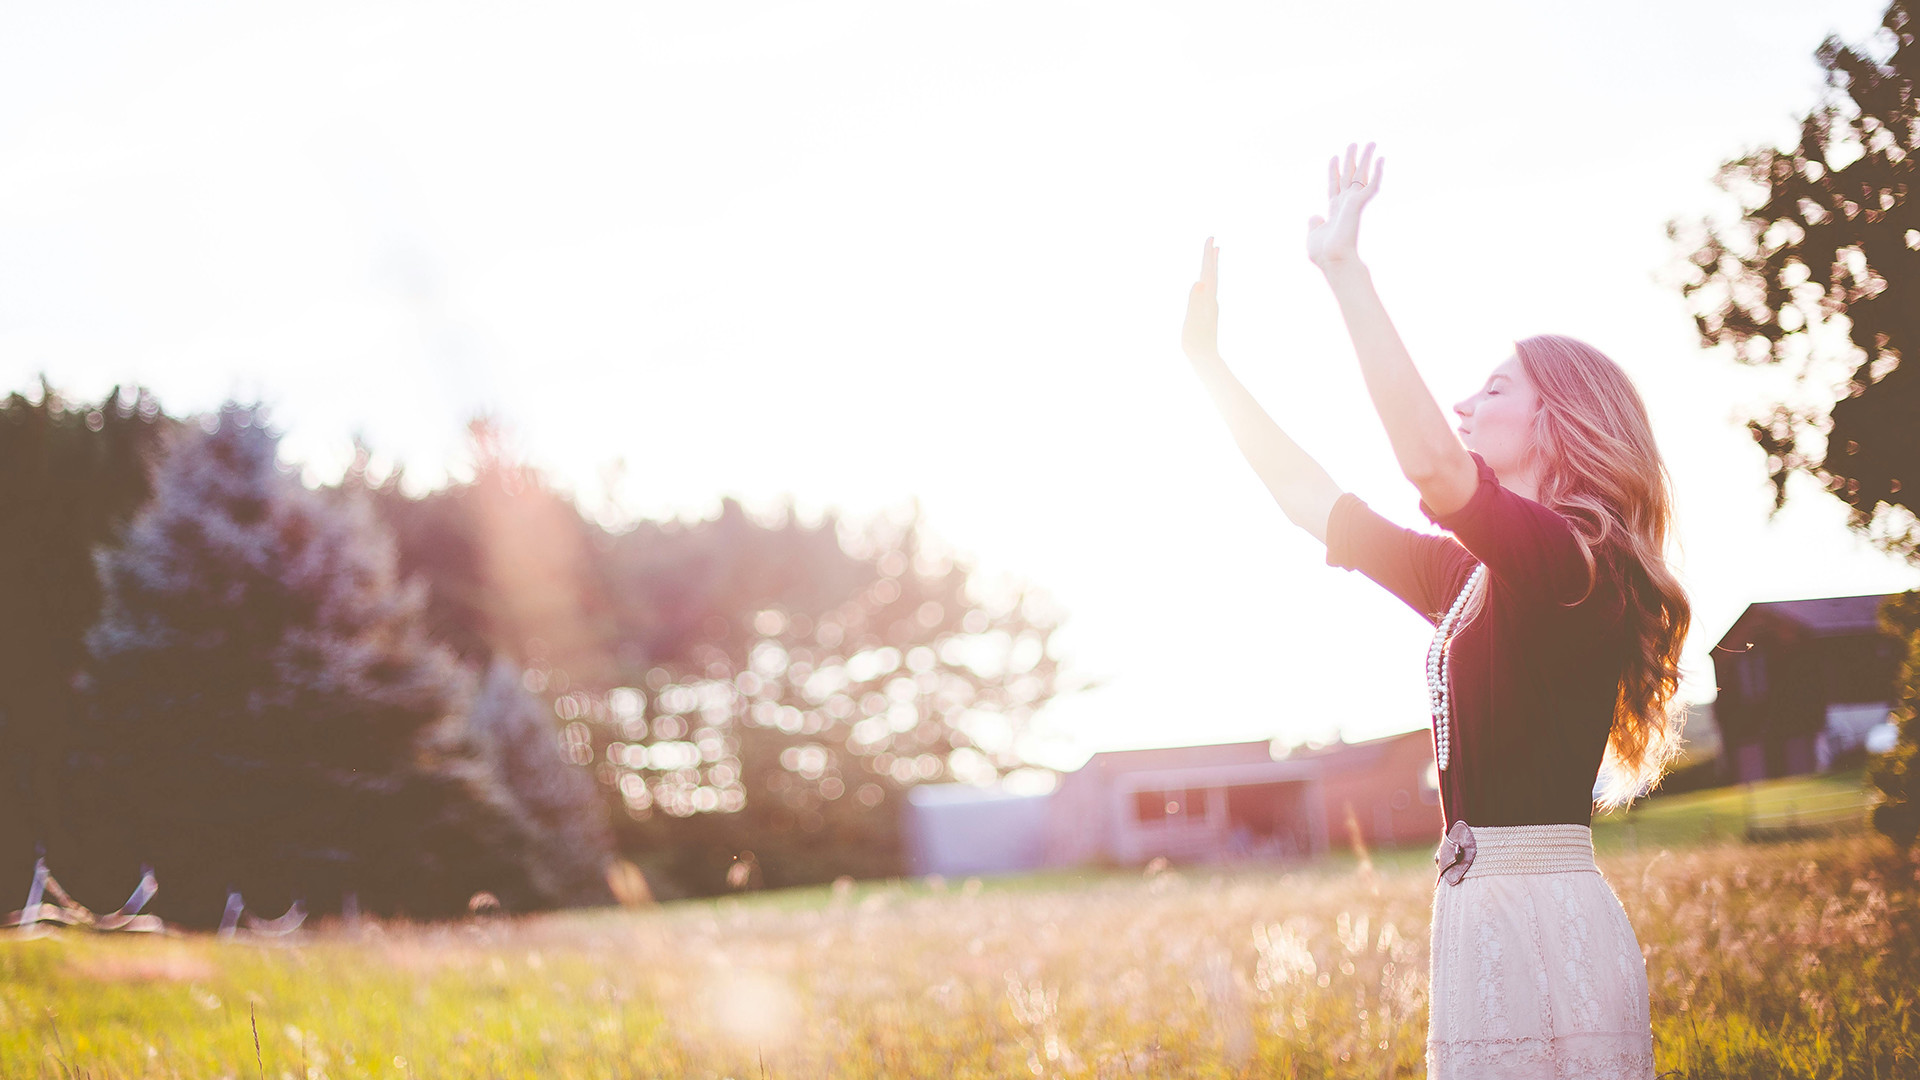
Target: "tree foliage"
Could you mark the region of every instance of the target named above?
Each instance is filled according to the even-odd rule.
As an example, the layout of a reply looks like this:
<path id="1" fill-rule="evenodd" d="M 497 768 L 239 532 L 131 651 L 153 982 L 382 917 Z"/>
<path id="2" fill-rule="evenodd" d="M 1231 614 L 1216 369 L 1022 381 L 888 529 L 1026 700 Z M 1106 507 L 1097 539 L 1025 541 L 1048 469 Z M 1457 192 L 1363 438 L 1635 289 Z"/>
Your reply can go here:
<path id="1" fill-rule="evenodd" d="M 606 902 L 610 899 L 605 866 L 612 850 L 606 806 L 587 770 L 563 757 L 549 708 L 523 686 L 524 676 L 519 667 L 499 658 L 486 672 L 468 718 L 466 729 L 527 837 L 524 864 L 540 906 L 563 906 Z"/>
<path id="2" fill-rule="evenodd" d="M 1892 718 L 1899 726 L 1899 736 L 1893 750 L 1874 759 L 1869 780 L 1882 792 L 1882 800 L 1874 807 L 1874 826 L 1904 847 L 1911 847 L 1920 836 L 1920 590 L 1893 597 L 1882 607 L 1881 620 L 1885 630 L 1905 644 L 1896 684 L 1896 702 Z"/>
<path id="3" fill-rule="evenodd" d="M 348 474 L 343 487 L 365 493 L 394 535 L 403 574 L 429 584 L 426 618 L 434 638 L 451 646 L 469 665 L 484 666 L 499 656 L 561 672 L 559 679 L 606 685 L 618 682 L 622 655 L 616 644 L 634 638 L 636 610 L 610 578 L 604 550 L 611 541 L 605 531 L 584 517 L 567 494 L 553 488 L 538 471 L 512 458 L 497 424 L 483 417 L 470 424 L 473 479 L 414 497 L 404 491 L 404 474 L 395 473 L 374 484 L 366 474 L 364 461 Z"/>
<path id="4" fill-rule="evenodd" d="M 1920 484 L 1920 365 L 1902 360 L 1920 347 L 1920 203 L 1911 198 L 1920 133 L 1920 56 L 1911 6 L 1895 0 L 1874 40 L 1854 46 L 1830 37 L 1815 54 L 1826 74 L 1826 92 L 1802 120 L 1800 141 L 1792 147 L 1760 149 L 1722 167 L 1721 184 L 1742 197 L 1743 214 L 1731 223 L 1670 231 L 1688 243 L 1695 272 L 1682 284 L 1706 346 L 1725 346 L 1741 363 L 1780 366 L 1794 372 L 1803 394 L 1774 404 L 1748 424 L 1766 454 L 1778 505 L 1785 503 L 1787 479 L 1796 472 L 1811 474 L 1851 507 L 1853 524 L 1889 549 L 1910 559 L 1920 558 L 1920 532 L 1915 516 Z"/>
<path id="5" fill-rule="evenodd" d="M 715 892 L 745 880 L 773 885 L 902 872 L 899 797 L 912 784 L 938 779 L 984 780 L 1021 763 L 1014 742 L 1029 718 L 1058 688 L 1050 640 L 1059 619 L 1042 596 L 1012 587 L 990 597 L 965 565 L 926 549 L 917 522 L 850 530 L 837 521 L 757 520 L 730 499 L 710 521 L 647 522 L 611 531 L 585 518 L 571 498 L 501 451 L 496 431 L 476 425 L 474 479 L 413 498 L 395 476 L 365 487 L 398 537 L 403 571 L 430 583 L 429 622 L 472 663 L 510 662 L 546 698 L 573 760 L 591 765 L 614 809 L 621 850 L 646 867 L 665 892 Z"/>
<path id="6" fill-rule="evenodd" d="M 147 392 L 114 390 L 97 404 L 69 401 L 44 384 L 36 398 L 14 393 L 0 404 L 0 538 L 0 702 L 0 888 L 25 888 L 38 847 L 76 871 L 66 884 L 89 897 L 125 896 L 138 878 L 137 864 L 95 882 L 80 868 L 88 864 L 73 822 L 87 808 L 75 802 L 67 762 L 80 748 L 73 682 L 85 658 L 84 632 L 98 617 L 100 597 L 92 556 L 95 546 L 110 541 L 148 496 L 148 455 L 170 422 Z"/>
<path id="7" fill-rule="evenodd" d="M 619 793 L 637 859 L 652 851 L 671 859 L 668 876 L 684 888 L 706 892 L 745 879 L 779 885 L 902 873 L 901 809 L 906 788 L 932 780 L 984 781 L 1021 764 L 1017 739 L 1035 710 L 1061 689 L 1051 640 L 1060 620 L 1043 595 L 1019 589 L 989 596 L 963 564 L 927 552 L 916 522 L 837 540 L 838 524 L 756 523 L 730 503 L 717 519 L 677 528 L 648 526 L 624 537 L 618 550 L 673 592 L 681 624 L 702 628 L 654 659 L 640 684 L 575 705 L 601 721 L 592 727 L 602 774 Z"/>
<path id="8" fill-rule="evenodd" d="M 398 584 L 391 547 L 359 499 L 309 491 L 276 463 L 277 439 L 256 410 L 230 405 L 204 423 L 177 428 L 153 474 L 154 495 L 133 520 L 122 544 L 98 556 L 103 614 L 87 636 L 88 763 L 103 848 L 122 847 L 121 865 L 154 864 L 162 877 L 159 911 L 174 920 L 205 923 L 217 918 L 227 888 L 238 887 L 262 910 L 301 898 L 323 911 L 352 892 L 368 910 L 432 914 L 458 910 L 477 888 L 520 894 L 515 825 L 459 723 L 472 687 L 450 652 L 428 640 L 421 617 L 422 594 Z"/>
<path id="9" fill-rule="evenodd" d="M 1019 733 L 1059 686 L 1051 641 L 1059 619 L 1043 596 L 1010 583 L 988 589 L 966 565 L 927 546 L 916 518 L 852 528 L 836 520 L 751 515 L 730 499 L 712 519 L 601 526 L 535 470 L 512 459 L 493 424 L 474 425 L 474 479 L 411 496 L 396 475 L 371 482 L 364 457 L 336 489 L 309 490 L 277 462 L 278 439 L 256 409 L 235 406 L 180 424 L 143 395 L 72 407 L 50 392 L 0 407 L 0 484 L 18 512 L 0 524 L 13 603 L 0 619 L 10 643 L 0 703 L 8 852 L 23 880 L 36 842 L 89 904 L 116 904 L 147 862 L 159 871 L 159 914 L 191 925 L 212 923 L 232 886 L 259 912 L 300 898 L 322 913 L 353 897 L 364 911 L 451 914 L 482 888 L 515 910 L 608 900 L 605 869 L 615 842 L 669 895 L 902 873 L 900 805 L 910 785 L 938 779 L 986 780 L 1020 764 Z"/>

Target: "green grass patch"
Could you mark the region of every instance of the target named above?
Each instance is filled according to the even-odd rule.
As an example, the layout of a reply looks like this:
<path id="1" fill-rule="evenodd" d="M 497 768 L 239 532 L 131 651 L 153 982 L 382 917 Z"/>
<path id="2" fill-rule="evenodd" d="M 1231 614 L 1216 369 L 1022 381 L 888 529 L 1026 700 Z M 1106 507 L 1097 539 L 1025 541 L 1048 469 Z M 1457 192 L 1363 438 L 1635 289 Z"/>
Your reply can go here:
<path id="1" fill-rule="evenodd" d="M 1669 850 L 1739 842 L 1770 837 L 1790 839 L 1800 832 L 1857 832 L 1866 829 L 1871 800 L 1862 769 L 1827 774 L 1784 778 L 1743 785 L 1671 795 L 1656 794 L 1626 809 L 1595 817 L 1593 824 L 1595 849 L 1602 853 Z"/>
<path id="2" fill-rule="evenodd" d="M 0 1076 L 12 1078 L 465 1078 L 1162 1076 L 1169 1077 L 1412 1077 L 1422 1075 L 1431 866 L 1414 852 L 1326 860 L 1311 867 L 1049 875 L 994 881 L 889 883 L 490 922 L 309 931 L 277 943 L 221 942 L 203 935 L 148 939 L 69 934 L 38 940 L 0 939 Z M 1608 851 L 1601 862 L 1647 952 L 1660 1068 L 1688 1078 L 1919 1076 L 1920 894 L 1913 866 L 1872 833 L 1800 841 Z M 1672 825 L 1725 813 L 1710 797 L 1651 801 L 1628 816 Z"/>

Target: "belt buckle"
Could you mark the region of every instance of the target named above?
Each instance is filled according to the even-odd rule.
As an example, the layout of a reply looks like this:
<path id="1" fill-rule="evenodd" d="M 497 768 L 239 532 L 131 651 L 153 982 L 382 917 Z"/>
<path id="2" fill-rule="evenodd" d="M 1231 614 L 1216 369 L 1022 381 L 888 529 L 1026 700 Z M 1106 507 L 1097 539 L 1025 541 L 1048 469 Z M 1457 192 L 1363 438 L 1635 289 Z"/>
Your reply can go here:
<path id="1" fill-rule="evenodd" d="M 1439 879 L 1451 885 L 1458 885 L 1473 862 L 1476 846 L 1472 831 L 1462 819 L 1455 822 L 1446 835 L 1435 855 L 1435 862 L 1439 869 Z"/>

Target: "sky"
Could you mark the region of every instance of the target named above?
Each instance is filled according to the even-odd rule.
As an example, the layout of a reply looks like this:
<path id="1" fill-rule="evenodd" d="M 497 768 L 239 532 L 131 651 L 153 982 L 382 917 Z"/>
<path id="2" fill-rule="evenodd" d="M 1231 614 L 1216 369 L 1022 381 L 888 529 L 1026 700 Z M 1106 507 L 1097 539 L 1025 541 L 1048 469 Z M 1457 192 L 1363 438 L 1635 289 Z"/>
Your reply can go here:
<path id="1" fill-rule="evenodd" d="M 1849 533 L 1840 503 L 1800 481 L 1779 517 L 1742 412 L 1788 385 L 1701 348 L 1679 292 L 1666 222 L 1728 212 L 1714 171 L 1749 148 L 1791 141 L 1820 84 L 1812 52 L 1829 32 L 1859 41 L 1879 22 L 1880 2 L 1371 3 L 426 3 L 226 4 L 181 2 L 0 7 L 0 390 L 51 383 L 82 398 L 139 382 L 179 414 L 235 396 L 265 401 L 286 435 L 283 452 L 317 483 L 338 477 L 357 434 L 419 485 L 460 473 L 468 417 L 496 414 L 522 449 L 605 520 L 714 514 L 722 498 L 860 520 L 918 508 L 925 528 L 991 580 L 1036 585 L 1067 615 L 1055 645 L 1075 686 L 1038 716 L 1026 747 L 1037 761 L 1070 767 L 1098 749 L 1238 739 L 1360 739 L 1423 727 L 1425 623 L 1288 524 L 1245 464 L 1177 348 L 1185 298 L 1206 236 L 1221 244 L 1222 352 L 1275 418 L 1347 488 L 1405 525 L 1424 523 L 1368 401 L 1330 293 L 1303 255 L 1304 220 L 1324 206 L 1324 160 L 1351 141 L 1377 141 L 1388 163 L 1360 245 L 1403 338 L 1443 404 L 1465 397 L 1525 335 L 1556 331 L 1589 340 L 1621 363 L 1643 391 L 1676 485 L 1682 574 L 1695 604 L 1685 697 L 1714 696 L 1709 648 L 1752 601 L 1911 589 L 1920 575 Z"/>

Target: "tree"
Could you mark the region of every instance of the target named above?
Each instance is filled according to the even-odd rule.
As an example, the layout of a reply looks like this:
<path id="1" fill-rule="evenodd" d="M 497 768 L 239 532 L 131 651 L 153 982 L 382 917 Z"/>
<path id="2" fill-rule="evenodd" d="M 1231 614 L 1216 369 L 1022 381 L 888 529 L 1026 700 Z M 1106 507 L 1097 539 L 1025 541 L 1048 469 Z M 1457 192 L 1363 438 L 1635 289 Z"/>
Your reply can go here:
<path id="1" fill-rule="evenodd" d="M 212 418 L 174 430 L 153 476 L 154 495 L 133 520 L 122 544 L 98 556 L 103 614 L 87 636 L 90 762 L 95 798 L 116 812 L 112 830 L 128 866 L 153 863 L 162 881 L 161 914 L 199 924 L 217 919 L 226 888 L 240 887 L 257 909 L 300 898 L 323 910 L 352 891 L 368 909 L 431 914 L 458 910 L 477 887 L 513 893 L 518 882 L 488 880 L 514 864 L 513 855 L 488 858 L 517 833 L 456 725 L 471 692 L 471 677 L 423 632 L 421 591 L 398 586 L 392 548 L 361 501 L 307 490 L 276 463 L 278 439 L 256 409 L 229 405 Z"/>
<path id="2" fill-rule="evenodd" d="M 1060 617 L 1043 595 L 1023 588 L 989 595 L 964 564 L 926 550 L 917 518 L 900 527 L 845 531 L 831 518 L 811 528 L 792 518 L 761 524 L 728 501 L 717 519 L 686 525 L 643 525 L 614 540 L 615 579 L 656 624 L 642 640 L 649 667 L 640 681 L 600 697 L 580 695 L 568 709 L 589 720 L 601 776 L 620 794 L 629 851 L 681 890 L 704 893 L 750 882 L 773 886 L 902 873 L 901 803 L 911 785 L 946 778 L 981 782 L 1022 764 L 1017 737 L 1034 712 L 1058 691 L 1058 669 L 1051 644 Z"/>
<path id="3" fill-rule="evenodd" d="M 148 392 L 114 390 L 97 404 L 68 401 L 43 382 L 37 399 L 12 393 L 0 408 L 0 553 L 0 701 L 0 888 L 28 880 L 37 847 L 44 847 L 68 886 L 90 902 L 118 902 L 138 879 L 138 866 L 95 868 L 78 838 L 87 832 L 88 805 L 73 799 L 68 760 L 77 750 L 73 681 L 85 657 L 84 633 L 99 615 L 100 594 L 91 554 L 96 546 L 110 541 L 148 495 L 148 457 L 163 431 L 172 424 Z"/>
<path id="4" fill-rule="evenodd" d="M 612 850 L 606 805 L 586 768 L 564 758 L 550 708 L 523 687 L 523 671 L 504 659 L 495 659 L 484 678 L 467 723 L 473 741 L 529 837 L 526 870 L 545 907 L 610 902 L 605 869 Z"/>
<path id="5" fill-rule="evenodd" d="M 1884 795 L 1873 811 L 1874 826 L 1905 848 L 1911 848 L 1920 834 L 1920 767 L 1920 590 L 1893 597 L 1882 607 L 1881 620 L 1885 629 L 1905 644 L 1897 678 L 1894 717 L 1900 732 L 1894 749 L 1874 760 L 1870 773 L 1870 780 Z"/>
<path id="6" fill-rule="evenodd" d="M 620 849 L 648 869 L 663 894 L 721 892 L 744 852 L 753 854 L 748 879 L 772 885 L 902 873 L 899 803 L 907 786 L 935 779 L 985 780 L 1020 764 L 1016 734 L 1058 688 L 1051 639 L 1059 618 L 1039 593 L 1011 587 L 989 596 L 965 565 L 926 549 L 918 524 L 845 530 L 838 521 L 757 520 L 731 499 L 711 521 L 639 522 L 616 533 L 597 526 L 535 470 L 508 457 L 492 425 L 475 425 L 474 479 L 412 499 L 394 477 L 364 486 L 398 538 L 402 571 L 428 581 L 433 631 L 476 664 L 508 663 L 545 698 L 576 761 L 590 764 L 611 803 Z"/>
<path id="7" fill-rule="evenodd" d="M 1787 482 L 1794 473 L 1810 474 L 1850 507 L 1851 524 L 1894 554 L 1920 565 L 1920 364 L 1906 358 L 1920 355 L 1920 202 L 1912 198 L 1920 136 L 1920 60 L 1913 9 L 1903 0 L 1893 0 L 1873 41 L 1853 46 L 1829 37 L 1815 54 L 1826 73 L 1826 93 L 1802 121 L 1800 142 L 1792 148 L 1764 148 L 1723 166 L 1721 184 L 1744 195 L 1742 216 L 1730 224 L 1668 231 L 1689 245 L 1694 272 L 1684 283 L 1704 345 L 1724 347 L 1740 362 L 1791 369 L 1805 396 L 1775 403 L 1747 426 L 1767 455 L 1777 510 L 1787 499 Z M 1908 655 L 1895 712 L 1901 720 L 1899 745 L 1872 770 L 1883 797 L 1874 819 L 1883 831 L 1910 846 L 1920 828 L 1920 781 L 1914 767 L 1920 701 L 1920 593 L 1910 593 L 1887 606 L 1882 620 L 1906 641 Z"/>
<path id="8" fill-rule="evenodd" d="M 1796 472 L 1810 474 L 1851 507 L 1853 524 L 1890 550 L 1913 560 L 1920 542 L 1915 515 L 1920 484 L 1920 368 L 1901 359 L 1920 347 L 1920 202 L 1909 198 L 1920 137 L 1920 57 L 1910 5 L 1898 0 L 1889 6 L 1876 40 L 1855 46 L 1830 37 L 1815 54 L 1827 74 L 1825 95 L 1802 121 L 1800 142 L 1791 148 L 1762 148 L 1722 167 L 1720 183 L 1743 196 L 1743 214 L 1731 223 L 1687 229 L 1670 225 L 1670 234 L 1689 245 L 1694 271 L 1684 283 L 1704 345 L 1724 347 L 1739 362 L 1792 369 L 1811 397 L 1777 403 L 1747 425 L 1765 452 L 1778 506 L 1785 504 L 1787 479 Z M 1836 385 L 1827 372 L 1845 372 Z"/>

